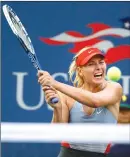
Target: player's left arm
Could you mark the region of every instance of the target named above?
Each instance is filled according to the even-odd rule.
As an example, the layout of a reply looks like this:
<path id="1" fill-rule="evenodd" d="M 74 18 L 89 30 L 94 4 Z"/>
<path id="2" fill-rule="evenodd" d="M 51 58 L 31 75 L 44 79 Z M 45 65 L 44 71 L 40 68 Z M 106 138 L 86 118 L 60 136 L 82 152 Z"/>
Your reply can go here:
<path id="1" fill-rule="evenodd" d="M 120 84 L 118 83 L 108 83 L 106 87 L 101 91 L 96 93 L 93 93 L 89 91 L 82 89 L 74 87 L 58 82 L 55 84 L 55 88 L 61 92 L 71 97 L 77 101 L 78 101 L 85 105 L 96 108 L 97 107 L 111 105 L 115 104 L 121 100 L 122 94 L 122 88 Z"/>

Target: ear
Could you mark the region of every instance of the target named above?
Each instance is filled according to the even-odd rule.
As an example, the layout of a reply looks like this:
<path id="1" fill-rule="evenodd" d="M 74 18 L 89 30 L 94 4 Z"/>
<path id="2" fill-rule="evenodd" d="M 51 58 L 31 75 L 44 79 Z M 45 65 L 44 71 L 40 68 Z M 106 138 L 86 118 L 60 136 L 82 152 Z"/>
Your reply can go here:
<path id="1" fill-rule="evenodd" d="M 77 67 L 77 71 L 79 76 L 82 77 L 83 77 L 82 68 L 81 67 Z"/>

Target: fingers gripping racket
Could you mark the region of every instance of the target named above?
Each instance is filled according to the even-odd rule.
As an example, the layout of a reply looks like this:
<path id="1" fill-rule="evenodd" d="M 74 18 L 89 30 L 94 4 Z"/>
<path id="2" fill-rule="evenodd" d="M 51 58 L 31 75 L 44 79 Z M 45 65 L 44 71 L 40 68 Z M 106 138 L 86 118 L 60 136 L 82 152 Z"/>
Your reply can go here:
<path id="1" fill-rule="evenodd" d="M 25 29 L 20 20 L 16 14 L 10 6 L 6 5 L 3 6 L 3 11 L 7 21 L 9 25 L 13 32 L 16 36 L 20 42 L 25 51 L 30 59 L 30 60 L 35 68 L 38 70 L 42 69 L 41 68 L 41 67 L 38 60 L 33 46 L 30 38 L 28 34 Z M 53 104 L 58 102 L 58 98 L 52 98 L 51 100 L 51 104 L 52 102 Z"/>

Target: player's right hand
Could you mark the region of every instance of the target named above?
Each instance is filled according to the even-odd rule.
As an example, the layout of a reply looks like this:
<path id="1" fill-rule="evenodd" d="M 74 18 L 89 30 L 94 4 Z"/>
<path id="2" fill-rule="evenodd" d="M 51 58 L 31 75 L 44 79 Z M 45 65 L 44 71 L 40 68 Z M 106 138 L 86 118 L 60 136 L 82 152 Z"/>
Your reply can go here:
<path id="1" fill-rule="evenodd" d="M 55 88 L 47 86 L 43 86 L 42 88 L 44 92 L 46 103 L 47 101 L 47 105 L 48 103 L 51 107 L 56 108 L 60 106 L 61 106 L 59 94 L 58 96 L 58 93 Z M 58 98 L 59 100 L 59 102 L 54 104 L 51 103 L 51 99 L 54 98 Z"/>

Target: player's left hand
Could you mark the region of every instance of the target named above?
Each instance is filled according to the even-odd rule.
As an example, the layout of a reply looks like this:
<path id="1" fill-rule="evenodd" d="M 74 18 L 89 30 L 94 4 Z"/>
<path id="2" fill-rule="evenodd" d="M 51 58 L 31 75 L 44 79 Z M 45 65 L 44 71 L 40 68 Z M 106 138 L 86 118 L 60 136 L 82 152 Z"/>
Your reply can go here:
<path id="1" fill-rule="evenodd" d="M 54 87 L 55 83 L 56 82 L 50 74 L 46 71 L 39 70 L 37 75 L 38 77 L 38 81 L 42 86 L 43 88 L 45 86 Z"/>

